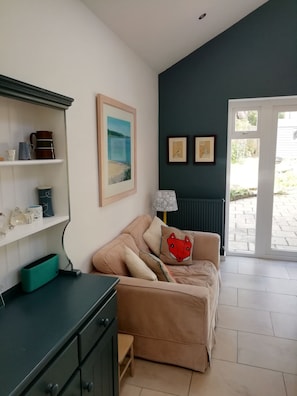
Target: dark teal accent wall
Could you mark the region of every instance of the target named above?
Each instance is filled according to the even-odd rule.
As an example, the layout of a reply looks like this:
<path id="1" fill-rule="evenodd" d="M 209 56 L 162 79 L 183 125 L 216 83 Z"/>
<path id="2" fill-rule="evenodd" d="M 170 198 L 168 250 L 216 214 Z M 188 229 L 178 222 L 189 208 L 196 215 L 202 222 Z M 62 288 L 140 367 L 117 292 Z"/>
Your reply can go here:
<path id="1" fill-rule="evenodd" d="M 159 179 L 160 189 L 175 189 L 178 197 L 221 198 L 225 197 L 226 172 L 227 139 L 228 99 L 297 95 L 297 0 L 271 0 L 211 41 L 159 75 Z M 194 151 L 194 136 L 216 134 L 216 161 L 214 165 L 193 165 Z M 167 136 L 183 136 L 188 134 L 188 164 L 167 164 Z"/>

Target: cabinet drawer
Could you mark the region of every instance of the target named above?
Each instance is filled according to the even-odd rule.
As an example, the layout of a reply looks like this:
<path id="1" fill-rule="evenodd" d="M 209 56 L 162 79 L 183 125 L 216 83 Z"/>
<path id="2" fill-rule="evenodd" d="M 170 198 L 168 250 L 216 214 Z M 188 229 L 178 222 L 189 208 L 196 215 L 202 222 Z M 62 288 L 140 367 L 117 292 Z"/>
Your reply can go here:
<path id="1" fill-rule="evenodd" d="M 87 324 L 79 333 L 79 348 L 80 360 L 82 361 L 90 351 L 105 331 L 110 325 L 116 316 L 116 291 L 101 308 L 91 319 Z"/>
<path id="2" fill-rule="evenodd" d="M 56 358 L 50 365 L 33 386 L 29 390 L 25 395 L 32 396 L 57 395 L 61 390 L 66 383 L 77 368 L 79 364 L 78 359 L 78 351 L 77 338 L 75 338 Z"/>

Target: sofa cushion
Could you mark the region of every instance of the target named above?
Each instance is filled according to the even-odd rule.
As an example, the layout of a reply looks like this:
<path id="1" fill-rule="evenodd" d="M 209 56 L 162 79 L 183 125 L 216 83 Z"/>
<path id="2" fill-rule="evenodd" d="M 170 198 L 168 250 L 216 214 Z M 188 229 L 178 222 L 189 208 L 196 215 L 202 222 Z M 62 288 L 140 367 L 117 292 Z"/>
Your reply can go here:
<path id="1" fill-rule="evenodd" d="M 125 250 L 125 262 L 129 270 L 130 274 L 134 277 L 153 281 L 157 281 L 157 277 L 155 273 L 150 269 L 140 257 L 129 248 L 126 245 Z"/>
<path id="2" fill-rule="evenodd" d="M 125 246 L 127 246 L 137 254 L 140 252 L 132 236 L 128 234 L 121 234 L 99 249 L 93 256 L 92 262 L 95 268 L 101 273 L 117 275 L 129 276 L 129 272 L 127 267 L 125 263 Z"/>
<path id="3" fill-rule="evenodd" d="M 185 232 L 173 227 L 167 227 L 161 226 L 162 233 L 160 258 L 163 262 L 167 264 L 182 265 L 188 265 L 192 264 L 192 256 L 194 240 L 193 236 L 191 232 Z"/>
<path id="4" fill-rule="evenodd" d="M 215 267 L 213 263 L 207 260 L 193 260 L 193 264 L 191 266 L 171 265 L 170 267 L 170 271 L 177 283 L 187 284 L 207 287 L 211 288 L 217 283 L 218 279 L 218 272 Z"/>
<path id="5" fill-rule="evenodd" d="M 143 238 L 149 247 L 152 252 L 157 256 L 161 255 L 160 254 L 162 233 L 161 226 L 166 226 L 166 225 L 161 219 L 156 216 L 155 216 L 149 227 L 145 232 L 143 235 Z"/>
<path id="6" fill-rule="evenodd" d="M 152 217 L 150 215 L 146 214 L 147 215 L 141 215 L 137 217 L 127 226 L 122 230 L 121 234 L 130 234 L 133 238 L 139 250 L 147 251 L 148 253 L 149 249 L 149 248 L 145 241 L 143 237 L 144 232 L 148 229 L 152 221 Z"/>
<path id="7" fill-rule="evenodd" d="M 152 254 L 146 252 L 140 251 L 139 256 L 152 271 L 156 274 L 159 281 L 176 282 L 175 280 L 170 273 L 170 272 L 166 266 L 159 258 Z"/>

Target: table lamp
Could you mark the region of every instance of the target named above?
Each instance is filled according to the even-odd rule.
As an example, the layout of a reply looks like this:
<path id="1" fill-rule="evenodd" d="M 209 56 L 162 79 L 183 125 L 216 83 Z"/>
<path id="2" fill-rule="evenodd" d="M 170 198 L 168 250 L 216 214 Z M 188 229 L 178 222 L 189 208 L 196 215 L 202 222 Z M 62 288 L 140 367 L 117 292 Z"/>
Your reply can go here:
<path id="1" fill-rule="evenodd" d="M 157 211 L 163 212 L 163 221 L 166 225 L 167 223 L 167 212 L 176 211 L 178 210 L 176 195 L 174 190 L 159 190 L 156 192 L 155 199 L 153 204 L 153 208 Z"/>

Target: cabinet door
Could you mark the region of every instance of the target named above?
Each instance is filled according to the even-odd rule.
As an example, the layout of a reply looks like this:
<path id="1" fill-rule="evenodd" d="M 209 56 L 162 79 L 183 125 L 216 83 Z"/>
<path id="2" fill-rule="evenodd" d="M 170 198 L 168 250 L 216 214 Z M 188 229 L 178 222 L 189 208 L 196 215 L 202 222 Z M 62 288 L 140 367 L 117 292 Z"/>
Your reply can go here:
<path id="1" fill-rule="evenodd" d="M 61 393 L 60 396 L 81 396 L 81 383 L 80 372 L 79 369 Z"/>
<path id="2" fill-rule="evenodd" d="M 89 396 L 118 396 L 118 382 L 117 333 L 117 323 L 114 321 L 86 359 L 81 368 L 82 391 L 82 395 Z"/>

